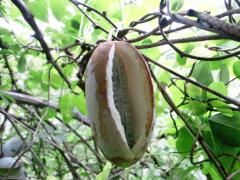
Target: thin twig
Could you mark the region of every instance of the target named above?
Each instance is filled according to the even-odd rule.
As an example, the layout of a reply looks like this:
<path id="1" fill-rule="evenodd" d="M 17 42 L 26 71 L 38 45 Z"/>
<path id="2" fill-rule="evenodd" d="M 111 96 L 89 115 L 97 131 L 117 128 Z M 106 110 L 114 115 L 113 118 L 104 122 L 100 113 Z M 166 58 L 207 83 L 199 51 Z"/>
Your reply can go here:
<path id="1" fill-rule="evenodd" d="M 9 96 L 14 99 L 19 103 L 27 104 L 32 105 L 36 107 L 42 108 L 47 107 L 49 107 L 55 109 L 56 111 L 60 111 L 56 102 L 49 101 L 40 99 L 40 98 L 25 94 L 15 92 L 11 91 L 0 91 L 0 93 L 1 93 L 7 97 L 8 96 Z M 85 125 L 90 126 L 90 122 L 88 118 L 80 113 L 80 112 L 73 111 L 73 118 L 75 118 Z"/>
<path id="2" fill-rule="evenodd" d="M 169 41 L 173 44 L 177 44 L 193 42 L 199 42 L 212 40 L 216 40 L 227 39 L 218 35 L 202 35 L 204 36 L 189 37 L 185 38 L 173 39 L 169 39 Z M 135 47 L 138 49 L 145 49 L 161 46 L 165 45 L 169 45 L 168 41 L 164 40 L 160 40 L 160 41 L 150 44 L 142 45 L 136 45 Z"/>
<path id="3" fill-rule="evenodd" d="M 225 169 L 221 163 L 217 158 L 213 152 L 209 149 L 208 145 L 204 140 L 202 136 L 199 133 L 198 137 L 196 133 L 185 117 L 178 109 L 175 105 L 174 103 L 164 88 L 157 80 L 150 67 L 150 72 L 153 78 L 156 83 L 159 90 L 162 94 L 164 98 L 172 109 L 184 123 L 187 129 L 194 138 L 196 137 L 198 141 L 201 145 L 205 152 L 211 160 L 215 166 L 218 170 L 222 177 L 226 177 L 228 175 Z"/>
<path id="4" fill-rule="evenodd" d="M 52 64 L 57 71 L 61 77 L 66 83 L 69 88 L 70 89 L 72 90 L 70 81 L 67 78 L 64 74 L 61 69 L 58 65 L 59 64 L 55 63 L 53 58 L 51 54 L 51 52 L 45 40 L 44 39 L 43 35 L 36 22 L 33 15 L 32 14 L 27 8 L 23 1 L 19 0 L 11 0 L 20 11 L 22 14 L 27 23 L 29 24 L 34 31 L 35 33 L 34 37 L 38 40 L 41 46 L 42 47 L 48 61 L 48 62 Z"/>
<path id="5" fill-rule="evenodd" d="M 237 106 L 238 107 L 240 107 L 240 102 L 232 98 L 225 96 L 222 94 L 216 91 L 211 89 L 204 85 L 191 79 L 184 76 L 170 69 L 165 66 L 164 66 L 161 64 L 154 61 L 148 57 L 144 55 L 145 59 L 150 62 L 165 70 L 170 73 L 190 83 L 196 86 L 221 98 L 228 102 L 233 104 Z"/>
<path id="6" fill-rule="evenodd" d="M 169 40 L 168 39 L 161 28 L 160 27 L 162 34 L 162 35 L 165 40 L 176 52 L 180 54 L 181 57 L 185 57 L 184 56 L 189 58 L 198 60 L 207 61 L 217 61 L 226 59 L 232 57 L 236 56 L 240 54 L 240 51 L 235 52 L 227 55 L 215 57 L 210 58 L 206 57 L 196 56 L 189 54 L 186 53 L 182 51 L 178 48 Z"/>

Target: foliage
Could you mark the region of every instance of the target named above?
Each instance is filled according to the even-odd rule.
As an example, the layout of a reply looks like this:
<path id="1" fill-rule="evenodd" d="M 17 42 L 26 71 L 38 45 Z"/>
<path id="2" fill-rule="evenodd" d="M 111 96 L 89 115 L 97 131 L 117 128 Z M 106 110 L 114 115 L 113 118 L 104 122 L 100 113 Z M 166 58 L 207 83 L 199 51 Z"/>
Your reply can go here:
<path id="1" fill-rule="evenodd" d="M 5 147 L 10 138 L 19 137 L 24 146 L 13 159 L 20 159 L 23 164 L 25 173 L 34 179 L 130 179 L 220 179 L 227 178 L 240 179 L 240 117 L 239 113 L 240 101 L 239 92 L 240 78 L 239 25 L 240 20 L 239 13 L 240 4 L 238 0 L 228 1 L 204 1 L 194 2 L 187 0 L 161 0 L 159 9 L 159 0 L 115 0 L 111 1 L 89 0 L 80 1 L 72 0 L 11 0 L 1 0 L 0 5 L 0 123 L 1 143 Z M 151 70 L 154 84 L 156 122 L 152 141 L 144 157 L 134 165 L 126 169 L 120 168 L 106 161 L 94 142 L 87 113 L 85 99 L 85 69 L 92 52 L 99 43 L 108 39 L 117 40 L 123 40 L 133 44 L 144 56 Z M 212 12 L 204 15 L 209 21 L 201 16 L 204 11 Z M 230 30 L 234 27 L 238 30 L 237 34 Z M 13 143 L 9 148 L 12 149 L 17 145 Z M 4 154 L 1 146 L 1 159 Z M 218 15 L 218 19 L 214 19 L 214 15 Z M 189 9 L 196 9 L 191 11 L 185 12 Z M 236 14 L 230 9 L 235 9 Z M 229 25 L 224 24 L 222 20 Z"/>

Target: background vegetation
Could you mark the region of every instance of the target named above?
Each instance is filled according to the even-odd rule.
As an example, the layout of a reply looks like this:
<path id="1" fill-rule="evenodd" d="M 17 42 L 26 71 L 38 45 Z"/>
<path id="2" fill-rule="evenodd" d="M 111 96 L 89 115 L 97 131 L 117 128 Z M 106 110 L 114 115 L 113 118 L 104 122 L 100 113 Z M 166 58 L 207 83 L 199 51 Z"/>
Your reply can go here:
<path id="1" fill-rule="evenodd" d="M 183 0 L 114 0 L 110 1 L 100 0 L 0 0 L 0 139 L 1 143 L 0 176 L 11 176 L 20 178 L 43 179 L 199 179 L 240 179 L 240 173 L 240 79 L 240 48 L 239 44 L 240 34 L 240 0 L 197 1 Z M 84 86 L 86 65 L 93 50 L 101 42 L 108 40 L 123 40 L 133 44 L 143 53 L 151 69 L 154 83 L 156 120 L 154 135 L 147 151 L 141 161 L 126 169 L 119 168 L 106 161 L 93 140 L 86 109 Z"/>

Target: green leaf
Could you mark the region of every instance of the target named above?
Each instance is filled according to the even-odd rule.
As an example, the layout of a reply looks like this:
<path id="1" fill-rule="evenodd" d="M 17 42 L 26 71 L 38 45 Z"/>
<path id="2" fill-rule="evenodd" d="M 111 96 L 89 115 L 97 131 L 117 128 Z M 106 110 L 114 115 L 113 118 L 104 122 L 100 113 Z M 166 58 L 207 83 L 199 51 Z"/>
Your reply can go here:
<path id="1" fill-rule="evenodd" d="M 224 83 L 227 83 L 229 80 L 229 73 L 228 66 L 226 64 L 222 64 L 221 68 L 218 75 L 219 76 L 219 80 Z"/>
<path id="2" fill-rule="evenodd" d="M 42 82 L 42 72 L 41 71 L 37 71 L 33 70 L 34 71 L 30 71 L 29 74 L 29 78 L 33 79 L 38 82 Z"/>
<path id="3" fill-rule="evenodd" d="M 211 63 L 210 61 L 211 67 L 212 70 L 217 70 L 221 68 L 222 66 L 222 62 L 218 61 L 212 61 Z"/>
<path id="4" fill-rule="evenodd" d="M 75 107 L 77 107 L 77 108 L 82 114 L 86 115 L 87 112 L 86 107 L 86 103 L 85 98 L 82 92 L 80 95 L 74 95 L 73 102 Z"/>
<path id="5" fill-rule="evenodd" d="M 69 122 L 72 118 L 74 104 L 73 103 L 73 98 L 74 98 L 72 94 L 66 94 L 64 95 L 60 98 L 59 105 L 60 112 L 63 117 L 63 119 L 65 122 Z"/>
<path id="6" fill-rule="evenodd" d="M 20 46 L 17 44 L 12 44 L 12 46 L 11 44 L 9 48 L 14 51 L 19 51 L 20 50 Z"/>
<path id="7" fill-rule="evenodd" d="M 147 38 L 142 41 L 142 45 L 145 45 L 153 43 L 152 42 L 152 40 L 148 38 Z"/>
<path id="8" fill-rule="evenodd" d="M 183 90 L 184 88 L 184 81 L 175 81 L 176 86 L 171 86 L 169 89 L 171 93 L 172 97 L 173 98 L 175 103 L 177 104 L 181 103 L 184 97 L 184 95 L 180 89 Z"/>
<path id="9" fill-rule="evenodd" d="M 69 77 L 71 76 L 75 68 L 74 64 L 68 64 L 67 66 L 63 67 L 63 71 L 66 76 Z"/>
<path id="10" fill-rule="evenodd" d="M 71 25 L 74 29 L 79 30 L 80 26 L 80 25 L 79 21 L 73 19 L 72 21 L 71 19 Z"/>
<path id="11" fill-rule="evenodd" d="M 210 84 L 209 87 L 211 89 L 218 92 L 219 93 L 220 93 L 225 96 L 227 96 L 228 92 L 227 86 L 222 82 L 214 82 Z M 217 98 L 218 100 L 218 96 L 211 94 L 213 93 L 207 92 L 207 97 L 209 98 L 213 98 L 213 99 Z"/>
<path id="12" fill-rule="evenodd" d="M 102 172 L 100 173 L 96 176 L 96 180 L 108 180 L 108 179 L 112 166 L 110 162 L 107 162 L 104 167 Z"/>
<path id="13" fill-rule="evenodd" d="M 48 21 L 48 6 L 45 0 L 40 0 L 36 1 L 28 1 L 27 5 L 32 14 L 38 19 L 39 19 L 46 22 Z"/>
<path id="14" fill-rule="evenodd" d="M 231 117 L 233 116 L 233 112 L 229 105 L 226 103 L 222 101 L 218 100 L 212 100 L 214 101 L 210 101 L 210 104 L 213 106 L 220 112 L 227 116 Z"/>
<path id="15" fill-rule="evenodd" d="M 85 99 L 83 95 L 84 94 L 77 95 L 68 93 L 64 95 L 60 98 L 59 106 L 61 115 L 62 115 L 65 122 L 69 122 L 72 118 L 74 108 L 75 109 L 76 109 L 82 113 L 82 114 L 86 114 L 86 104 Z"/>
<path id="16" fill-rule="evenodd" d="M 3 7 L 1 3 L 0 5 L 0 12 L 5 15 L 6 15 L 6 10 L 4 6 Z"/>
<path id="17" fill-rule="evenodd" d="M 240 112 L 234 112 L 234 115 L 231 117 L 229 117 L 220 113 L 213 116 L 209 118 L 209 120 L 210 126 L 214 135 L 220 140 L 227 145 L 232 146 L 239 146 L 240 148 Z"/>
<path id="18" fill-rule="evenodd" d="M 63 80 L 58 73 L 54 68 L 52 68 L 50 73 L 50 77 L 49 74 L 49 70 L 45 70 L 42 74 L 42 82 L 47 85 L 48 85 L 49 81 L 49 77 L 50 79 L 50 84 L 53 88 L 57 89 L 61 88 L 63 84 Z"/>
<path id="19" fill-rule="evenodd" d="M 122 21 L 122 14 L 121 10 L 119 10 L 115 12 L 112 16 L 112 18 L 114 18 L 120 21 L 121 19 Z"/>
<path id="20" fill-rule="evenodd" d="M 233 71 L 235 76 L 240 79 L 240 61 L 238 61 L 234 63 L 233 66 Z"/>
<path id="21" fill-rule="evenodd" d="M 25 84 L 28 90 L 32 90 L 41 89 L 40 86 L 40 84 L 39 84 L 33 80 L 31 79 L 27 79 L 25 82 Z"/>
<path id="22" fill-rule="evenodd" d="M 184 156 L 187 156 L 191 151 L 192 147 L 194 143 L 194 140 L 190 133 L 189 133 L 185 127 L 182 127 L 178 132 L 178 136 L 176 142 L 176 148 L 179 153 Z"/>
<path id="23" fill-rule="evenodd" d="M 175 12 L 179 10 L 183 7 L 184 1 L 185 0 L 175 0 L 171 1 L 171 10 Z"/>
<path id="24" fill-rule="evenodd" d="M 5 55 L 10 54 L 12 52 L 8 49 L 0 49 L 0 54 Z"/>
<path id="25" fill-rule="evenodd" d="M 158 76 L 158 80 L 162 83 L 167 85 L 169 82 L 171 77 L 170 76 L 168 72 L 164 71 L 160 72 L 160 75 Z"/>
<path id="26" fill-rule="evenodd" d="M 2 107 L 7 106 L 10 104 L 10 101 L 15 102 L 13 101 L 16 101 L 9 96 L 3 94 L 5 93 L 1 93 L 1 92 L 0 90 L 0 104 Z M 0 89 L 3 89 L 2 85 L 1 87 L 0 85 Z"/>
<path id="27" fill-rule="evenodd" d="M 202 95 L 202 89 L 192 84 L 188 83 L 187 84 L 187 91 L 188 95 L 192 98 L 200 98 Z"/>
<path id="28" fill-rule="evenodd" d="M 142 49 L 141 52 L 145 55 L 153 59 L 157 60 L 160 56 L 160 52 L 159 48 L 151 48 L 149 49 Z M 144 45 L 153 43 L 151 42 L 153 41 L 149 38 L 145 39 L 144 39 L 141 44 Z"/>
<path id="29" fill-rule="evenodd" d="M 240 163 L 237 161 L 235 161 L 235 163 L 233 167 L 232 169 L 231 167 L 231 173 L 233 173 L 239 170 L 240 168 Z M 240 178 L 240 174 L 239 173 L 235 175 L 233 179 L 234 180 L 239 180 Z"/>
<path id="30" fill-rule="evenodd" d="M 228 154 L 235 155 L 239 152 L 239 148 L 237 147 L 235 147 L 229 146 L 223 143 L 221 139 L 218 138 L 210 128 L 210 131 L 206 130 L 206 127 L 205 130 L 203 132 L 203 137 L 206 142 L 211 150 L 217 155 Z M 234 158 L 229 156 L 225 156 L 218 159 L 223 163 L 223 164 L 227 170 L 228 169 L 231 168 L 232 162 L 233 160 L 234 162 Z"/>
<path id="31" fill-rule="evenodd" d="M 3 35 L 10 35 L 10 34 L 9 30 L 3 27 L 0 27 L 0 33 L 1 37 Z"/>
<path id="32" fill-rule="evenodd" d="M 178 52 L 176 55 L 176 59 L 179 65 L 186 65 L 186 63 L 187 57 L 184 56 L 183 58 Z M 184 45 L 183 45 L 182 49 L 181 47 L 182 51 L 184 51 L 186 53 L 190 53 L 193 49 L 194 48 L 193 44 L 189 43 Z"/>
<path id="33" fill-rule="evenodd" d="M 42 117 L 43 115 L 45 120 L 55 117 L 57 113 L 55 109 L 49 108 L 44 108 L 42 112 Z"/>
<path id="34" fill-rule="evenodd" d="M 201 102 L 197 101 L 193 101 L 193 100 L 189 102 L 189 109 L 196 115 L 201 115 L 207 112 L 207 104 L 205 104 Z"/>
<path id="35" fill-rule="evenodd" d="M 215 168 L 213 164 L 212 166 L 212 163 L 210 163 L 206 162 L 208 163 L 203 163 L 203 168 L 202 172 L 207 175 L 210 175 L 212 179 L 217 180 L 222 180 L 222 178 Z"/>
<path id="36" fill-rule="evenodd" d="M 213 77 L 211 71 L 210 64 L 208 62 L 200 61 L 202 62 L 197 63 L 194 68 L 192 75 L 192 77 L 193 77 L 199 82 L 205 85 L 208 85 L 212 83 L 213 81 Z"/>
<path id="37" fill-rule="evenodd" d="M 21 55 L 19 60 L 18 63 L 17 67 L 18 71 L 22 73 L 26 71 L 26 65 L 27 63 L 26 62 L 25 53 Z"/>
<path id="38" fill-rule="evenodd" d="M 67 14 L 66 6 L 65 1 L 54 0 L 50 0 L 49 2 L 51 10 L 52 10 L 52 12 L 56 19 L 60 21 L 64 19 Z"/>

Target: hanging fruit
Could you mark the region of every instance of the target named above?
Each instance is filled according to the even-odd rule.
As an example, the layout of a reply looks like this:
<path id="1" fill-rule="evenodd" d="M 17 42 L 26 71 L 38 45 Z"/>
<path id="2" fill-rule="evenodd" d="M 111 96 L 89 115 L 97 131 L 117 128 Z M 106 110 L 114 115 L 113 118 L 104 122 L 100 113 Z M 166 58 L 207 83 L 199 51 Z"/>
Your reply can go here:
<path id="1" fill-rule="evenodd" d="M 154 105 L 153 88 L 150 73 L 147 65 L 143 57 L 138 51 L 137 49 L 130 44 L 122 41 L 108 41 L 103 43 L 102 43 L 96 48 L 91 57 L 87 67 L 86 90 L 86 96 L 89 118 L 91 121 L 91 125 L 95 139 L 102 152 L 108 160 L 117 165 L 125 167 L 129 166 L 135 163 L 141 158 L 145 151 L 150 140 L 153 128 L 154 120 Z"/>

